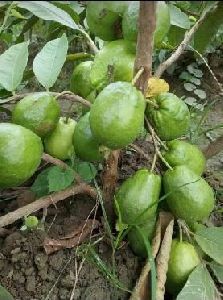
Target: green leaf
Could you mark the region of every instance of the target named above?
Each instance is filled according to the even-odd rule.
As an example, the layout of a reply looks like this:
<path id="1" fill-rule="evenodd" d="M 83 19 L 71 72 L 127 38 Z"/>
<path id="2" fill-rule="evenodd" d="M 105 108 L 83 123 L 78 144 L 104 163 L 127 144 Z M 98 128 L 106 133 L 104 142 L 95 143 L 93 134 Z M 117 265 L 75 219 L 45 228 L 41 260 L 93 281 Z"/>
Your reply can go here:
<path id="1" fill-rule="evenodd" d="M 195 239 L 204 252 L 209 255 L 212 259 L 219 263 L 223 265 L 223 227 L 208 227 L 210 228 L 205 228 L 198 231 L 195 235 Z"/>
<path id="2" fill-rule="evenodd" d="M 179 78 L 183 80 L 190 81 L 191 81 L 191 78 L 193 78 L 192 75 L 187 72 L 183 71 L 180 75 Z"/>
<path id="3" fill-rule="evenodd" d="M 38 17 L 44 20 L 54 21 L 71 28 L 74 29 L 78 29 L 78 27 L 74 21 L 68 13 L 47 1 L 18 1 L 17 4 L 20 7 L 28 10 Z"/>
<path id="4" fill-rule="evenodd" d="M 219 264 L 214 261 L 212 261 L 209 265 L 213 272 L 216 277 L 221 284 L 223 284 L 223 266 Z"/>
<path id="5" fill-rule="evenodd" d="M 35 194 L 37 198 L 39 198 L 41 197 L 49 194 L 49 190 L 48 175 L 49 172 L 52 167 L 49 167 L 41 172 L 37 177 L 32 186 L 31 189 Z"/>
<path id="6" fill-rule="evenodd" d="M 15 91 L 15 90 L 21 82 L 22 80 L 24 71 L 28 61 L 28 48 L 29 42 L 22 42 L 24 43 L 17 44 L 13 46 L 12 46 L 1 55 L 0 56 L 0 83 L 6 90 L 11 91 Z"/>
<path id="7" fill-rule="evenodd" d="M 201 53 L 205 52 L 205 51 L 207 47 L 215 36 L 219 28 L 223 22 L 223 5 L 222 1 L 218 1 L 218 6 L 216 10 L 210 10 L 207 14 L 206 18 L 205 19 L 200 25 L 197 31 L 195 32 L 194 37 L 194 46 L 193 46 L 197 51 Z"/>
<path id="8" fill-rule="evenodd" d="M 53 86 L 57 78 L 66 59 L 67 52 L 68 48 L 68 43 L 67 38 L 65 34 L 63 34 L 62 37 L 48 42 L 36 56 L 33 62 L 33 71 L 37 78 L 40 83 L 47 89 Z"/>
<path id="9" fill-rule="evenodd" d="M 170 12 L 170 21 L 171 25 L 175 25 L 176 26 L 185 29 L 189 29 L 190 27 L 190 21 L 187 15 L 174 5 L 170 4 L 169 6 Z"/>
<path id="10" fill-rule="evenodd" d="M 199 264 L 190 275 L 184 287 L 178 295 L 176 300 L 213 300 L 217 299 L 216 296 L 216 289 L 213 281 L 209 273 L 206 268 L 206 267 L 201 264 Z"/>
<path id="11" fill-rule="evenodd" d="M 86 162 L 78 162 L 75 166 L 74 168 L 76 172 L 80 175 L 83 180 L 87 182 L 91 182 L 92 179 L 94 179 L 97 173 L 97 171 L 94 165 L 90 163 Z"/>
<path id="12" fill-rule="evenodd" d="M 65 1 L 54 1 L 53 4 L 59 8 L 63 10 L 69 14 L 75 23 L 78 23 L 79 21 L 79 17 L 78 12 L 76 12 L 73 8 L 70 3 L 66 3 Z"/>
<path id="13" fill-rule="evenodd" d="M 201 84 L 201 80 L 199 78 L 191 77 L 189 80 L 190 82 L 196 84 L 196 85 L 200 85 Z"/>
<path id="14" fill-rule="evenodd" d="M 185 34 L 185 32 L 186 30 L 177 26 L 171 25 L 170 29 L 168 33 L 168 41 L 172 47 L 176 47 L 183 41 Z"/>
<path id="15" fill-rule="evenodd" d="M 199 78 L 200 78 L 204 75 L 203 74 L 202 70 L 198 69 L 192 64 L 190 65 L 188 65 L 187 68 L 188 72 Z"/>
<path id="16" fill-rule="evenodd" d="M 1 285 L 0 286 L 0 300 L 14 300 L 13 296 Z"/>
<path id="17" fill-rule="evenodd" d="M 190 91 L 192 91 L 197 88 L 196 87 L 194 84 L 190 83 L 184 83 L 184 86 L 185 90 Z"/>
<path id="18" fill-rule="evenodd" d="M 48 173 L 49 192 L 53 192 L 60 191 L 70 186 L 74 180 L 74 172 L 71 168 L 67 168 L 64 170 L 62 169 L 58 166 L 53 166 Z"/>
<path id="19" fill-rule="evenodd" d="M 193 91 L 195 95 L 196 94 L 200 99 L 206 99 L 206 92 L 204 90 L 198 89 L 196 89 Z"/>
<path id="20" fill-rule="evenodd" d="M 11 9 L 10 14 L 10 16 L 17 17 L 15 18 L 22 19 L 26 19 L 28 18 L 24 16 L 19 12 L 15 9 Z"/>
<path id="21" fill-rule="evenodd" d="M 188 97 L 186 98 L 185 98 L 184 102 L 189 105 L 192 106 L 194 106 L 194 103 L 195 105 L 197 100 L 193 97 Z"/>

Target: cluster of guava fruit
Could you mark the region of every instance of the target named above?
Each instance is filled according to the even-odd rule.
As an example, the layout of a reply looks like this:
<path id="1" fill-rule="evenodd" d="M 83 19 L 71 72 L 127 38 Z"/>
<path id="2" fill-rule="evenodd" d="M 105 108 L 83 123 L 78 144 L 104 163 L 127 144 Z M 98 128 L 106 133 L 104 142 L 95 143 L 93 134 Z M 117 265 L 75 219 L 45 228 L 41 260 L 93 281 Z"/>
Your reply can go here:
<path id="1" fill-rule="evenodd" d="M 214 194 L 212 189 L 202 176 L 205 168 L 205 158 L 197 146 L 180 139 L 188 132 L 190 121 L 190 113 L 186 104 L 174 94 L 169 92 L 166 84 L 162 85 L 156 90 L 157 80 L 149 82 L 149 89 L 153 91 L 147 103 L 144 95 L 132 84 L 136 45 L 139 2 L 111 1 L 89 1 L 86 10 L 86 19 L 90 32 L 104 41 L 104 46 L 95 56 L 93 61 L 84 61 L 75 68 L 71 78 L 71 91 L 91 102 L 90 110 L 85 109 L 77 122 L 71 118 L 61 117 L 60 112 L 60 107 L 56 99 L 49 93 L 35 93 L 24 98 L 16 104 L 12 113 L 12 123 L 0 123 L 0 188 L 14 187 L 23 183 L 33 175 L 39 166 L 43 151 L 64 161 L 74 155 L 84 161 L 99 162 L 104 158 L 103 149 L 113 150 L 124 148 L 136 140 L 144 127 L 144 116 L 148 118 L 160 139 L 166 143 L 167 149 L 162 154 L 171 167 L 162 176 L 144 168 L 139 170 L 124 182 L 117 191 L 114 198 L 114 206 L 120 223 L 130 228 L 127 237 L 131 247 L 136 254 L 143 257 L 148 256 L 141 231 L 150 242 L 153 237 L 159 208 L 159 201 L 161 193 L 165 193 L 168 208 L 176 218 L 183 219 L 190 227 L 197 222 L 202 222 L 208 218 L 214 207 Z M 180 290 L 193 269 L 200 261 L 194 246 L 186 241 L 173 240 L 167 278 L 167 288 L 173 293 Z M 170 24 L 169 9 L 167 3 L 158 1 L 156 14 L 157 23 L 154 38 L 154 44 L 158 46 L 169 30 Z M 179 257 L 183 257 L 184 264 L 179 263 Z"/>

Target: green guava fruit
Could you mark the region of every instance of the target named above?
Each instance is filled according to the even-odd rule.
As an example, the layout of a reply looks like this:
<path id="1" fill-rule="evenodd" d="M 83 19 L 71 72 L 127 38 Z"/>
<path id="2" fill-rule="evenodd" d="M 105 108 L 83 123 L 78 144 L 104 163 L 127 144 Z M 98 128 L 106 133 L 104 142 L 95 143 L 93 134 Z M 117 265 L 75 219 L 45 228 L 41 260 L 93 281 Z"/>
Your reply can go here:
<path id="1" fill-rule="evenodd" d="M 59 119 L 60 113 L 60 107 L 57 101 L 54 97 L 49 94 L 45 92 L 38 92 L 27 96 L 21 100 L 16 104 L 12 113 L 12 122 L 19 125 L 23 126 L 31 130 L 35 133 L 41 137 L 44 137 L 53 131 Z"/>
<path id="2" fill-rule="evenodd" d="M 135 43 L 123 40 L 115 40 L 117 41 L 110 42 L 101 49 L 98 54 L 96 54 L 91 70 L 90 74 L 90 78 L 92 83 L 95 88 L 99 91 L 112 82 L 119 81 L 124 81 L 131 82 L 133 77 L 133 73 L 135 58 Z"/>
<path id="3" fill-rule="evenodd" d="M 128 233 L 127 238 L 130 246 L 135 255 L 145 258 L 148 256 L 147 250 L 145 246 L 144 241 L 141 235 L 135 227 L 133 227 Z M 147 238 L 151 243 L 151 239 L 152 240 L 155 228 L 156 222 L 156 215 L 152 217 L 144 224 L 138 226 L 142 232 Z"/>
<path id="4" fill-rule="evenodd" d="M 93 63 L 92 61 L 85 61 L 76 66 L 71 77 L 70 86 L 70 90 L 74 93 L 81 96 L 81 97 L 85 98 L 92 92 L 93 88 L 90 78 L 90 73 L 91 67 Z"/>
<path id="5" fill-rule="evenodd" d="M 93 137 L 90 126 L 89 117 L 90 113 L 88 112 L 83 116 L 81 117 L 76 126 L 74 131 L 73 140 L 73 144 L 76 155 L 82 160 L 85 161 L 101 161 L 103 158 L 102 154 L 99 151 L 99 145 L 95 138 Z"/>
<path id="6" fill-rule="evenodd" d="M 141 92 L 139 91 L 129 83 L 125 82 L 116 82 L 110 84 L 99 93 L 91 107 L 90 114 L 90 126 L 94 137 L 95 137 L 99 144 L 107 147 L 111 149 L 120 149 L 126 146 L 130 143 L 134 141 L 139 134 L 143 125 L 144 119 L 144 113 L 145 105 L 144 98 Z"/>
<path id="7" fill-rule="evenodd" d="M 168 149 L 164 154 L 165 159 L 172 167 L 181 165 L 185 165 L 197 174 L 197 175 L 201 176 L 204 171 L 206 162 L 206 160 L 202 152 L 197 146 L 184 141 L 178 140 L 174 140 L 167 143 Z"/>
<path id="8" fill-rule="evenodd" d="M 74 153 L 73 142 L 73 136 L 76 124 L 76 121 L 70 118 L 66 119 L 66 117 L 60 117 L 56 127 L 53 132 L 44 139 L 44 145 L 46 154 L 47 153 L 58 159 L 63 160 L 69 159 Z"/>
<path id="9" fill-rule="evenodd" d="M 156 132 L 161 139 L 167 141 L 173 140 L 187 133 L 189 127 L 190 117 L 190 113 L 188 108 L 186 104 L 180 99 L 175 95 L 171 93 L 162 93 L 157 96 L 151 99 L 157 106 L 157 108 L 149 104 L 147 105 L 146 114 L 148 118 L 151 122 Z"/>
<path id="10" fill-rule="evenodd" d="M 142 169 L 137 171 L 134 175 L 129 178 L 122 184 L 118 190 L 115 195 L 115 201 L 116 213 L 120 214 L 119 218 L 123 224 L 134 225 L 142 225 L 155 216 L 157 208 L 161 186 L 161 177 L 158 175 L 153 174 L 153 173 L 146 169 Z"/>
<path id="11" fill-rule="evenodd" d="M 169 170 L 164 174 L 163 179 L 164 190 L 166 194 L 170 193 L 167 197 L 167 202 L 170 209 L 174 215 L 178 218 L 183 219 L 189 224 L 193 223 L 197 221 L 202 221 L 207 218 L 208 218 L 211 212 L 214 208 L 214 193 L 212 189 L 208 183 L 204 179 L 199 176 L 186 166 L 184 165 L 174 167 L 173 170 Z"/>
<path id="12" fill-rule="evenodd" d="M 34 174 L 38 167 L 41 161 L 41 157 L 43 152 L 43 148 L 41 140 L 36 134 L 29 130 L 19 125 L 8 123 L 0 123 L 0 188 L 6 188 L 15 187 L 22 184 L 27 180 Z"/>
<path id="13" fill-rule="evenodd" d="M 139 10 L 140 2 L 138 1 L 132 1 L 129 5 L 127 9 L 125 10 L 122 21 L 122 27 L 123 35 L 124 39 L 132 41 L 137 41 L 138 28 L 138 24 Z M 169 30 L 170 26 L 170 15 L 168 5 L 163 1 L 159 1 L 157 2 L 156 13 L 156 28 L 154 34 L 154 43 L 155 47 L 158 47 L 167 34 Z"/>
<path id="14" fill-rule="evenodd" d="M 200 260 L 195 248 L 193 245 L 185 241 L 180 241 L 175 238 L 172 242 L 170 256 L 168 264 L 168 268 L 166 286 L 168 292 L 174 295 L 178 294 L 185 284 L 190 274 L 196 266 L 200 264 Z"/>
<path id="15" fill-rule="evenodd" d="M 89 28 L 92 33 L 100 38 L 105 41 L 109 41 L 114 40 L 120 37 L 121 31 L 121 18 L 126 7 L 128 3 L 124 1 L 90 1 L 87 3 L 86 14 L 86 18 L 87 24 Z"/>

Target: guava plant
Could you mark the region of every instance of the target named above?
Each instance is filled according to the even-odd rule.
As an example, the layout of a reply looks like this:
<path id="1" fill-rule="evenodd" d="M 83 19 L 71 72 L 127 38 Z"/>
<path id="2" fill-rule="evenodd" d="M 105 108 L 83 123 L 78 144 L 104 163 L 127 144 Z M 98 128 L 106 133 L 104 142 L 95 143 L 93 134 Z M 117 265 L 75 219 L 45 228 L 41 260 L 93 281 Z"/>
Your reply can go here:
<path id="1" fill-rule="evenodd" d="M 155 299 L 166 290 L 178 300 L 193 299 L 217 299 L 218 295 L 214 282 L 209 273 L 210 268 L 221 283 L 223 270 L 223 227 L 207 226 L 207 221 L 214 210 L 216 201 L 213 189 L 204 178 L 206 160 L 201 150 L 188 139 L 191 119 L 190 108 L 184 100 L 173 93 L 168 83 L 160 77 L 180 56 L 184 50 L 194 51 L 203 57 L 213 34 L 217 33 L 223 21 L 223 6 L 221 1 L 210 3 L 183 1 L 158 2 L 90 1 L 82 5 L 78 2 L 46 1 L 1 2 L 2 21 L 0 36 L 4 49 L 0 57 L 0 76 L 1 108 L 12 103 L 9 121 L 0 123 L 0 189 L 15 188 L 31 180 L 31 188 L 36 195 L 33 212 L 51 204 L 46 196 L 47 205 L 37 199 L 47 195 L 59 201 L 75 193 L 87 193 L 93 197 L 99 197 L 107 227 L 110 226 L 110 233 L 114 231 L 113 216 L 115 212 L 116 235 L 111 234 L 113 253 L 119 248 L 121 241 L 127 240 L 135 255 L 150 259 L 152 280 L 151 297 Z M 152 138 L 155 151 L 149 162 L 151 166 L 146 165 L 117 187 L 117 171 L 118 156 L 145 133 Z M 151 244 L 155 239 L 159 213 L 163 210 L 169 211 L 178 226 L 169 239 L 166 249 L 165 264 L 167 280 L 158 283 L 160 276 L 157 259 L 152 255 Z M 44 28 L 44 40 L 49 39 L 34 58 L 28 57 L 35 37 L 29 36 L 30 30 L 38 33 L 38 26 Z M 64 90 L 58 90 L 61 81 L 60 74 L 65 62 L 74 60 L 74 68 L 68 75 L 69 83 Z M 70 53 L 72 43 L 77 41 L 76 36 L 84 41 L 82 53 Z M 19 218 L 15 210 L 13 219 L 6 216 L 0 217 L 0 227 L 8 226 Z M 153 57 L 165 50 L 168 58 L 158 66 L 152 63 Z M 46 168 L 37 175 L 41 159 L 56 165 Z M 69 111 L 63 115 L 60 105 L 64 98 L 70 102 Z M 25 92 L 31 80 L 37 80 L 38 87 L 32 92 Z M 156 166 L 157 156 L 163 165 L 157 173 Z M 96 177 L 101 171 L 102 185 L 98 185 Z M 81 110 L 73 112 L 76 103 L 83 105 Z M 206 289 L 201 288 L 204 281 Z M 199 288 L 199 295 L 194 296 Z"/>

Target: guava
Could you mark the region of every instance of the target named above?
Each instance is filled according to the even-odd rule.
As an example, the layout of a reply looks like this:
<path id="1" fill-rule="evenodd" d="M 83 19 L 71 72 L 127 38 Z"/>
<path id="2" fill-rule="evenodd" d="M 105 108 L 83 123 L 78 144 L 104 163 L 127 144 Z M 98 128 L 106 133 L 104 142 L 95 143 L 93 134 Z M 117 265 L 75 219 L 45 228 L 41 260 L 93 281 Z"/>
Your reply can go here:
<path id="1" fill-rule="evenodd" d="M 125 10 L 122 21 L 122 27 L 123 35 L 124 39 L 132 41 L 136 41 L 137 40 L 138 28 L 138 21 L 139 13 L 140 1 L 132 1 L 129 5 L 127 9 Z M 166 1 L 157 1 L 156 14 L 156 28 L 154 34 L 154 43 L 155 47 L 159 47 L 163 39 L 164 39 L 168 32 L 170 27 L 170 15 L 168 5 L 164 2 Z"/>
<path id="2" fill-rule="evenodd" d="M 124 1 L 90 1 L 87 3 L 86 14 L 86 20 L 90 30 L 93 34 L 97 36 L 103 40 L 106 41 L 114 40 L 120 37 L 121 31 L 121 17 L 128 3 Z"/>
<path id="3" fill-rule="evenodd" d="M 59 119 L 60 113 L 60 107 L 56 99 L 47 92 L 38 92 L 27 96 L 21 100 L 16 104 L 12 113 L 12 122 L 19 125 L 23 126 L 31 130 L 35 133 L 41 137 L 44 137 L 53 131 Z"/>
<path id="4" fill-rule="evenodd" d="M 60 117 L 56 127 L 53 132 L 44 139 L 44 145 L 46 154 L 47 153 L 58 159 L 63 160 L 69 159 L 74 153 L 73 142 L 73 136 L 76 124 L 76 121 L 70 118 L 67 119 L 66 117 Z"/>
<path id="5" fill-rule="evenodd" d="M 116 212 L 120 213 L 119 218 L 123 224 L 134 225 L 143 225 L 156 215 L 156 213 L 159 197 L 161 186 L 161 177 L 153 173 L 146 169 L 142 169 L 137 171 L 134 175 L 130 177 L 122 184 L 118 190 L 115 195 L 115 202 Z"/>
<path id="6" fill-rule="evenodd" d="M 8 123 L 0 123 L 0 188 L 6 188 L 15 187 L 20 185 L 30 178 L 35 172 L 40 164 L 43 151 L 43 148 L 41 140 L 36 134 L 29 130 L 19 125 Z"/>
<path id="7" fill-rule="evenodd" d="M 110 149 L 120 149 L 126 146 L 130 143 L 134 141 L 139 134 L 143 125 L 144 119 L 144 113 L 145 105 L 144 98 L 141 92 L 139 91 L 129 83 L 125 82 L 116 82 L 110 84 L 99 93 L 91 107 L 90 114 L 90 125 L 93 135 L 100 145 L 106 146 Z"/>
<path id="8" fill-rule="evenodd" d="M 148 256 L 148 253 L 143 239 L 141 235 L 135 227 L 133 227 L 128 233 L 127 238 L 129 242 L 129 244 L 133 252 L 138 256 L 145 258 Z M 152 240 L 155 228 L 156 222 L 156 215 L 152 217 L 144 224 L 138 226 L 142 232 L 147 238 L 151 243 L 151 239 Z"/>
<path id="9" fill-rule="evenodd" d="M 167 194 L 167 202 L 170 209 L 174 215 L 178 218 L 183 219 L 189 224 L 193 223 L 197 221 L 202 221 L 209 217 L 210 213 L 214 208 L 214 194 L 213 190 L 207 182 L 202 178 L 195 173 L 188 167 L 184 165 L 174 167 L 173 170 L 166 171 L 163 177 L 163 182 L 165 194 Z"/>
<path id="10" fill-rule="evenodd" d="M 178 294 L 185 284 L 190 274 L 197 265 L 200 264 L 200 260 L 195 248 L 193 245 L 185 241 L 180 241 L 175 238 L 172 242 L 170 256 L 168 264 L 167 280 L 166 283 L 167 291 L 174 295 Z"/>
<path id="11" fill-rule="evenodd" d="M 123 40 L 117 40 L 108 43 L 103 47 L 95 57 L 91 70 L 90 74 L 90 78 L 93 85 L 99 92 L 110 83 L 117 81 L 124 81 L 131 82 L 133 77 L 133 73 L 135 58 L 135 43 Z"/>
<path id="12" fill-rule="evenodd" d="M 146 115 L 151 122 L 155 130 L 158 135 L 162 140 L 169 141 L 178 138 L 183 135 L 187 133 L 189 127 L 190 117 L 190 113 L 188 108 L 186 104 L 179 98 L 175 95 L 171 93 L 162 93 L 151 99 L 157 106 L 157 108 L 152 105 L 148 103 L 146 111 Z"/>
<path id="13" fill-rule="evenodd" d="M 76 126 L 74 131 L 73 140 L 73 144 L 75 152 L 75 153 L 81 160 L 86 161 L 100 161 L 103 159 L 103 155 L 100 153 L 99 149 L 99 145 L 96 139 L 93 137 L 90 126 L 89 117 L 90 113 L 88 112 L 83 116 L 81 117 Z"/>
<path id="14" fill-rule="evenodd" d="M 180 165 L 185 165 L 188 167 L 198 175 L 202 175 L 202 172 L 203 174 L 205 168 L 206 160 L 201 150 L 195 145 L 189 143 L 189 142 L 178 140 L 174 140 L 167 143 L 168 149 L 164 154 L 165 159 L 172 167 Z"/>
<path id="15" fill-rule="evenodd" d="M 71 91 L 76 94 L 81 96 L 81 97 L 85 98 L 92 92 L 93 88 L 90 78 L 90 72 L 93 61 L 85 61 L 76 66 L 71 77 L 70 88 Z"/>

